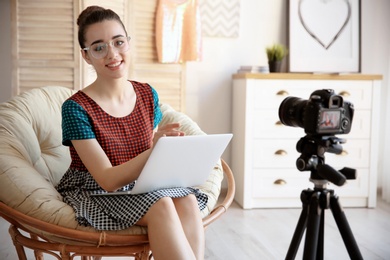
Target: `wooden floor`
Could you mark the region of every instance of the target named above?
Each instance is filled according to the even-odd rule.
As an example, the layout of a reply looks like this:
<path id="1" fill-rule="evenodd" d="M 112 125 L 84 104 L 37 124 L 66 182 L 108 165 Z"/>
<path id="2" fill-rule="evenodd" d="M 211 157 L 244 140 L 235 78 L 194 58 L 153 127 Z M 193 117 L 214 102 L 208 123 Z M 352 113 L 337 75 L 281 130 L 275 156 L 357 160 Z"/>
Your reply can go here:
<path id="1" fill-rule="evenodd" d="M 241 259 L 285 259 L 285 258 L 302 209 L 267 209 L 243 210 L 235 203 L 225 215 L 206 230 L 206 259 L 220 260 Z M 359 208 L 343 208 L 363 258 L 369 260 L 390 259 L 390 204 L 386 203 L 379 199 L 375 209 Z M 324 259 L 350 259 L 332 214 L 330 210 L 325 210 L 324 247 Z M 300 244 L 296 259 L 302 259 L 305 235 Z"/>
<path id="2" fill-rule="evenodd" d="M 243 210 L 234 202 L 226 214 L 209 226 L 206 232 L 206 259 L 214 260 L 259 259 L 284 259 L 302 209 L 265 209 Z M 369 260 L 390 259 L 390 204 L 386 203 L 379 198 L 376 209 L 356 208 L 345 208 L 345 213 L 361 252 L 364 258 Z M 330 210 L 325 211 L 324 259 L 350 259 Z M 16 252 L 8 235 L 8 223 L 0 218 L 0 260 L 17 260 Z M 301 243 L 296 259 L 302 259 L 305 235 Z M 26 249 L 29 259 L 33 259 L 33 253 Z M 50 255 L 44 259 L 54 259 Z M 125 259 L 123 258 L 103 258 L 106 259 Z"/>

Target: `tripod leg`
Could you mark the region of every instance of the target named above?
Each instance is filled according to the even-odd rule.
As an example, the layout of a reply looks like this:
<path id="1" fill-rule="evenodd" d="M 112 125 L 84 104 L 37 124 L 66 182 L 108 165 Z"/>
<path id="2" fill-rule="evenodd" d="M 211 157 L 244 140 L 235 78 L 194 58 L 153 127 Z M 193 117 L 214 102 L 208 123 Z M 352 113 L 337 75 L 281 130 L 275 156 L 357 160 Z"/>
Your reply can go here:
<path id="1" fill-rule="evenodd" d="M 320 192 L 316 192 L 312 194 L 309 206 L 308 213 L 307 229 L 303 258 L 305 260 L 309 260 L 316 259 L 317 253 L 317 248 L 319 239 L 320 223 L 321 219 L 322 211 L 319 200 L 320 200 Z"/>
<path id="2" fill-rule="evenodd" d="M 324 250 L 323 251 L 324 245 L 324 223 L 325 219 L 324 218 L 325 214 L 325 210 L 323 208 L 321 211 L 321 215 L 320 222 L 318 238 L 317 249 L 317 253 L 316 260 L 323 260 Z"/>
<path id="3" fill-rule="evenodd" d="M 292 239 L 285 259 L 287 260 L 291 260 L 295 259 L 299 246 L 300 243 L 305 229 L 307 225 L 307 220 L 308 206 L 306 202 L 304 202 L 302 208 L 303 206 L 300 216 L 294 233 Z"/>
<path id="4" fill-rule="evenodd" d="M 345 214 L 339 202 L 338 197 L 337 195 L 332 194 L 330 200 L 330 207 L 333 215 L 346 247 L 349 255 L 351 259 L 363 259 L 357 244 L 350 227 Z"/>

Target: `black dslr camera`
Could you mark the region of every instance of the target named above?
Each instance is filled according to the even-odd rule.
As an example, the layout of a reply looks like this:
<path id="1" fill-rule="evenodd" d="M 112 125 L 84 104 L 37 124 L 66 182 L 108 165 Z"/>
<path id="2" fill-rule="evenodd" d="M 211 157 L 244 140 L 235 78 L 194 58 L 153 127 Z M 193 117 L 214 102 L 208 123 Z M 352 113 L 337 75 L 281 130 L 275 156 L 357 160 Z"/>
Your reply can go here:
<path id="1" fill-rule="evenodd" d="M 354 110 L 353 104 L 343 100 L 343 96 L 336 95 L 332 89 L 324 89 L 320 90 L 317 90 L 312 93 L 309 100 L 305 100 L 297 97 L 288 97 L 284 99 L 279 108 L 279 118 L 284 125 L 304 128 L 306 134 L 317 135 L 348 134 L 351 129 Z"/>

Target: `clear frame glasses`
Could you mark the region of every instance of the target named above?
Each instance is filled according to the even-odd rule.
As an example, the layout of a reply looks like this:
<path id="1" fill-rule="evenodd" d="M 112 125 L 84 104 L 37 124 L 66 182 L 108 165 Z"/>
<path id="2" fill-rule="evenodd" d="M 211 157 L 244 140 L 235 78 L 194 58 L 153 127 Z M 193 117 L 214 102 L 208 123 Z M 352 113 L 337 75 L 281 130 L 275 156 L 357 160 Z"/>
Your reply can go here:
<path id="1" fill-rule="evenodd" d="M 95 43 L 87 47 L 82 49 L 89 52 L 96 59 L 100 59 L 104 58 L 108 54 L 108 50 L 109 46 L 110 45 L 118 51 L 118 52 L 123 53 L 129 50 L 129 42 L 131 38 L 130 36 L 124 37 L 126 36 L 122 36 L 116 38 L 109 42 L 103 42 Z"/>

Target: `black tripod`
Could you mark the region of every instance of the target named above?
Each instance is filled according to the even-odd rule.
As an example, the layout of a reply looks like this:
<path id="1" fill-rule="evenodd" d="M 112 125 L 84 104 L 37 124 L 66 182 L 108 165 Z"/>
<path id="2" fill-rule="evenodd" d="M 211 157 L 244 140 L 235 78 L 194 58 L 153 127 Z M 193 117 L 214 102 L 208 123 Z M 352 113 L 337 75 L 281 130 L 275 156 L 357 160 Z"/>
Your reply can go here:
<path id="1" fill-rule="evenodd" d="M 329 181 L 339 186 L 343 185 L 347 179 L 356 179 L 356 170 L 346 167 L 339 171 L 324 163 L 324 152 L 341 153 L 342 149 L 340 144 L 346 141 L 333 136 L 311 136 L 307 135 L 297 143 L 297 150 L 303 154 L 297 159 L 296 167 L 301 171 L 311 170 L 310 181 L 314 183 L 314 189 L 303 190 L 301 194 L 302 210 L 290 245 L 286 256 L 286 260 L 295 259 L 303 234 L 306 228 L 306 236 L 303 257 L 304 260 L 322 260 L 324 251 L 324 219 L 325 209 L 330 208 L 335 220 L 349 255 L 351 259 L 363 259 L 338 198 L 335 194 L 333 190 L 325 189 Z"/>

